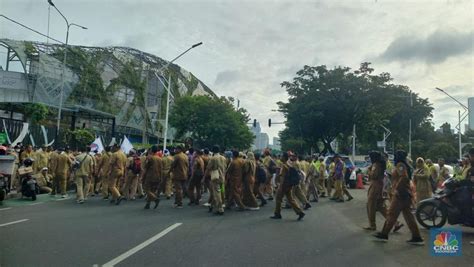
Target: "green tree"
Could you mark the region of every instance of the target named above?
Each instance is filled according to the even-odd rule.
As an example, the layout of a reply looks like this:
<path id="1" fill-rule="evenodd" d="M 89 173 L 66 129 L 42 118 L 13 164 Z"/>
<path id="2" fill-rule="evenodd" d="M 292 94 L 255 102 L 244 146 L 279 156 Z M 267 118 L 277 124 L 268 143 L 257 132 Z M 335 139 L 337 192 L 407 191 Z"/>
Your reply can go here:
<path id="1" fill-rule="evenodd" d="M 282 145 L 286 143 L 286 139 L 300 139 L 304 141 L 306 153 L 312 148 L 314 152 L 319 150 L 318 142 L 323 144 L 322 152 L 333 152 L 330 143 L 337 138 L 345 144 L 352 133 L 353 124 L 357 125 L 358 142 L 365 144 L 366 149 L 376 149 L 376 140 L 382 140 L 382 124 L 392 130 L 392 140 L 396 143 L 405 143 L 408 136 L 408 122 L 411 117 L 415 129 L 424 122 L 429 122 L 432 115 L 432 108 L 427 99 L 421 99 L 406 86 L 393 84 L 390 74 L 386 73 L 374 75 L 369 63 L 362 63 L 359 69 L 354 71 L 347 67 L 338 67 L 330 69 L 323 65 L 315 67 L 306 66 L 296 73 L 296 77 L 290 82 L 286 81 L 280 85 L 287 90 L 289 97 L 288 103 L 278 102 L 279 108 L 286 118 L 286 128 L 282 135 Z M 410 102 L 410 93 L 413 101 L 413 106 Z M 342 149 L 349 151 L 347 146 Z"/>
<path id="2" fill-rule="evenodd" d="M 249 118 L 245 109 L 235 109 L 232 103 L 232 99 L 220 98 L 213 98 L 206 96 L 184 96 L 177 99 L 172 109 L 170 116 L 170 123 L 172 127 L 176 128 L 178 138 L 191 137 L 198 147 L 210 147 L 217 144 L 223 148 L 231 148 L 248 149 L 253 141 L 254 137 L 247 125 Z"/>

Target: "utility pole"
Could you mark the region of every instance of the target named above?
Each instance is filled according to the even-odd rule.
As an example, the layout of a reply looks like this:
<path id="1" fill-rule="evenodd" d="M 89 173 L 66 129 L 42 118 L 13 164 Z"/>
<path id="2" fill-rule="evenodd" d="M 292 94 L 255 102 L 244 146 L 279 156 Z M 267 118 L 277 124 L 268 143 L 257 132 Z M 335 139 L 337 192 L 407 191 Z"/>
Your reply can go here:
<path id="1" fill-rule="evenodd" d="M 356 143 L 356 126 L 354 123 L 353 128 L 353 132 L 352 149 L 352 159 L 353 163 L 355 161 L 356 149 L 355 147 Z"/>
<path id="2" fill-rule="evenodd" d="M 412 150 L 412 122 L 411 115 L 413 111 L 413 104 L 412 93 L 410 90 L 410 110 L 409 127 L 409 147 L 408 156 L 411 160 Z"/>

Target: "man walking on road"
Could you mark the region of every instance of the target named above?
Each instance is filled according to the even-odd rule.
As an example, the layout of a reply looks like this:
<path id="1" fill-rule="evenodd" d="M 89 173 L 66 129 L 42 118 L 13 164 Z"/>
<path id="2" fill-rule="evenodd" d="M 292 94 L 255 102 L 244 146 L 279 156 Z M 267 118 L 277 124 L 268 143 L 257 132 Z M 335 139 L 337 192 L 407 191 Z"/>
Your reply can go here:
<path id="1" fill-rule="evenodd" d="M 87 153 L 88 148 L 79 147 L 79 151 L 82 153 L 75 158 L 79 163 L 79 167 L 75 174 L 75 178 L 77 190 L 77 203 L 82 205 L 87 198 L 89 193 L 92 173 L 94 169 L 94 162 L 92 156 Z"/>
<path id="2" fill-rule="evenodd" d="M 185 188 L 185 184 L 188 176 L 188 172 L 189 166 L 188 158 L 183 152 L 183 147 L 179 146 L 176 149 L 176 153 L 170 170 L 173 176 L 173 181 L 175 188 L 175 204 L 174 204 L 176 208 L 182 208 L 183 206 L 182 199 L 183 201 L 183 188 Z"/>
<path id="3" fill-rule="evenodd" d="M 344 176 L 343 172 L 344 168 L 344 164 L 338 154 L 334 155 L 334 173 L 333 178 L 334 180 L 335 192 L 332 198 L 329 199 L 334 200 L 338 202 L 344 202 L 343 193 L 343 188 Z"/>
<path id="4" fill-rule="evenodd" d="M 213 197 L 212 198 L 212 205 L 209 209 L 210 212 L 214 211 L 216 215 L 222 215 L 224 214 L 222 194 L 221 191 L 222 188 L 225 183 L 225 178 L 226 158 L 219 153 L 220 149 L 218 146 L 214 146 L 212 149 L 213 154 L 209 161 L 208 168 L 207 166 L 207 171 L 209 174 L 211 182 L 211 188 Z"/>
<path id="5" fill-rule="evenodd" d="M 115 202 L 116 205 L 119 205 L 124 198 L 120 193 L 117 188 L 117 184 L 118 180 L 122 178 L 125 174 L 127 158 L 123 151 L 122 151 L 118 145 L 114 145 L 113 150 L 114 151 L 110 157 L 110 171 L 108 179 L 108 187 L 112 194 L 112 198 L 111 203 Z"/>
<path id="6" fill-rule="evenodd" d="M 411 170 L 406 161 L 407 153 L 401 150 L 395 153 L 395 165 L 396 165 L 392 174 L 392 178 L 394 182 L 393 187 L 393 198 L 387 214 L 387 218 L 382 231 L 373 236 L 379 241 L 388 241 L 388 234 L 396 223 L 398 216 L 402 213 L 407 224 L 412 234 L 412 239 L 408 240 L 407 242 L 414 245 L 423 245 L 424 241 L 421 237 L 419 229 L 411 210 L 412 197 L 410 185 Z"/>
<path id="7" fill-rule="evenodd" d="M 155 203 L 154 208 L 155 210 L 158 206 L 160 201 L 159 196 L 159 189 L 162 177 L 163 167 L 162 159 L 157 155 L 158 151 L 158 147 L 155 145 L 151 147 L 151 152 L 148 156 L 146 160 L 144 173 L 143 177 L 143 181 L 146 192 L 147 197 L 146 202 L 145 209 L 150 209 L 150 204 L 152 201 Z"/>
<path id="8" fill-rule="evenodd" d="M 243 171 L 244 161 L 240 155 L 239 151 L 235 150 L 231 152 L 233 153 L 233 158 L 227 170 L 226 175 L 227 180 L 229 189 L 227 202 L 226 209 L 230 210 L 234 202 L 238 207 L 238 211 L 244 211 L 245 207 L 242 201 L 241 194 L 242 196 L 242 187 Z"/>
<path id="9" fill-rule="evenodd" d="M 284 152 L 282 156 L 282 167 L 280 173 L 280 179 L 281 183 L 278 189 L 276 197 L 276 206 L 274 211 L 274 215 L 269 218 L 274 219 L 282 219 L 281 213 L 281 209 L 283 198 L 285 195 L 288 201 L 298 216 L 298 220 L 302 220 L 305 214 L 297 203 L 293 197 L 292 191 L 293 187 L 290 183 L 289 178 L 289 169 L 293 167 L 294 168 L 296 164 L 296 157 L 291 157 L 295 160 L 289 161 L 289 153 Z"/>

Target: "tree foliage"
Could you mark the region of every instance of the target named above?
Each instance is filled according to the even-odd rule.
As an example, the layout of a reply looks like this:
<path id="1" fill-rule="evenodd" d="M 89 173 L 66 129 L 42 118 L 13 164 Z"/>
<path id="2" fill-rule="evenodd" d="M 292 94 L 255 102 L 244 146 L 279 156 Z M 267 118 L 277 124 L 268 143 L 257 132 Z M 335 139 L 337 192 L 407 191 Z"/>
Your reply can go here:
<path id="1" fill-rule="evenodd" d="M 254 137 L 247 125 L 249 118 L 245 109 L 235 109 L 232 103 L 232 99 L 220 98 L 213 98 L 206 96 L 184 96 L 177 99 L 170 114 L 170 123 L 172 127 L 176 128 L 178 138 L 191 137 L 197 147 L 210 147 L 217 144 L 223 148 L 229 148 L 248 149 L 253 141 Z"/>
<path id="2" fill-rule="evenodd" d="M 413 92 L 407 86 L 394 84 L 389 73 L 373 74 L 374 69 L 370 68 L 370 63 L 362 63 L 358 70 L 353 71 L 348 67 L 337 67 L 330 69 L 323 65 L 314 67 L 306 66 L 296 73 L 296 77 L 291 81 L 285 81 L 280 85 L 287 90 L 289 97 L 288 103 L 278 102 L 279 108 L 286 118 L 286 128 L 281 134 L 282 146 L 288 148 L 295 145 L 295 139 L 300 146 L 304 145 L 307 153 L 312 147 L 314 152 L 333 152 L 330 143 L 337 138 L 344 143 L 352 134 L 353 125 L 357 124 L 357 137 L 359 141 L 366 144 L 366 150 L 376 148 L 376 140 L 382 140 L 383 130 L 380 125 L 384 125 L 392 131 L 391 141 L 396 144 L 405 142 L 408 137 L 408 122 L 410 117 L 414 128 L 430 121 L 433 109 L 427 99 L 423 99 Z M 413 107 L 410 102 L 410 93 L 412 97 Z"/>

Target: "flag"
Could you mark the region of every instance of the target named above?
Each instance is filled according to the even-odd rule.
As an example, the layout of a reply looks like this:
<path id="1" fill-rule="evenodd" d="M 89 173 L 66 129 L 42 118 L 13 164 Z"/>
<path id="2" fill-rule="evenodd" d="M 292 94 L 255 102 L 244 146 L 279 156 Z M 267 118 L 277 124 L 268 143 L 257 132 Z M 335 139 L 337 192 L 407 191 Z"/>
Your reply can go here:
<path id="1" fill-rule="evenodd" d="M 133 149 L 133 145 L 132 144 L 128 139 L 125 135 L 123 141 L 121 145 L 121 149 L 127 154 Z"/>
<path id="2" fill-rule="evenodd" d="M 104 149 L 104 147 L 100 138 L 101 137 L 97 137 L 93 143 L 92 143 L 90 147 L 92 152 L 97 150 L 99 153 L 103 151 Z"/>

